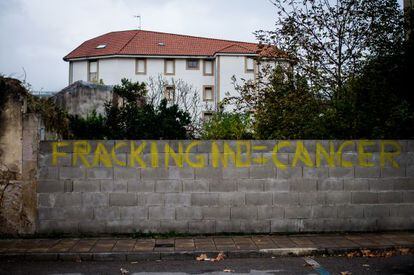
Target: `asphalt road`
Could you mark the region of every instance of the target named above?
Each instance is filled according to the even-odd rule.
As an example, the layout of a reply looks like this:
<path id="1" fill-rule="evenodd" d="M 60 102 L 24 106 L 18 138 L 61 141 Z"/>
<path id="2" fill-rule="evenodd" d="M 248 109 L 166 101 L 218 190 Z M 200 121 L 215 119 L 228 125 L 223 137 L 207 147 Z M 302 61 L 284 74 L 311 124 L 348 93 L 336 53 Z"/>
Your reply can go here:
<path id="1" fill-rule="evenodd" d="M 24 262 L 6 261 L 0 262 L 0 274 L 65 274 L 69 275 L 86 274 L 121 274 L 120 269 L 130 272 L 125 274 L 172 274 L 176 275 L 187 274 L 232 274 L 223 270 L 231 271 L 234 274 L 318 274 L 322 275 L 333 274 L 339 274 L 346 271 L 351 273 L 342 273 L 346 275 L 351 274 L 414 274 L 414 255 L 408 255 L 406 256 L 397 256 L 386 258 L 353 258 L 351 259 L 343 257 L 313 257 L 314 263 L 308 259 L 299 257 L 287 257 L 252 259 L 225 259 L 219 262 L 179 261 L 118 262 Z M 307 265 L 306 261 L 312 263 Z"/>

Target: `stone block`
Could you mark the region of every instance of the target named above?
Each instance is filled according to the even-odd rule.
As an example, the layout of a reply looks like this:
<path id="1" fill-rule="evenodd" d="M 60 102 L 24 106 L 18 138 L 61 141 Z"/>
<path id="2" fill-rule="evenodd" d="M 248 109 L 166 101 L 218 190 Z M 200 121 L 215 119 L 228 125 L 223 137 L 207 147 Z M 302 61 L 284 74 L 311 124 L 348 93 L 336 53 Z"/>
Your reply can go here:
<path id="1" fill-rule="evenodd" d="M 110 193 L 109 196 L 109 205 L 112 206 L 133 206 L 137 205 L 137 198 L 136 194 L 130 193 Z"/>
<path id="2" fill-rule="evenodd" d="M 193 207 L 177 207 L 176 210 L 176 219 L 179 220 L 200 220 L 203 218 L 202 209 L 201 207 L 197 207 L 191 206 Z"/>
<path id="3" fill-rule="evenodd" d="M 285 208 L 285 218 L 292 219 L 299 219 L 310 218 L 311 216 L 311 209 L 310 207 L 300 206 L 290 206 Z"/>
<path id="4" fill-rule="evenodd" d="M 257 233 L 270 233 L 271 229 L 271 221 L 269 220 L 261 220 L 253 221 L 255 220 L 249 221 L 242 220 L 241 223 L 241 230 L 242 232 Z"/>
<path id="5" fill-rule="evenodd" d="M 250 169 L 250 178 L 256 179 L 260 179 L 275 178 L 276 176 L 276 171 L 273 167 L 263 166 L 251 166 Z"/>
<path id="6" fill-rule="evenodd" d="M 378 202 L 378 193 L 374 192 L 352 192 L 352 203 L 355 204 L 377 204 Z"/>
<path id="7" fill-rule="evenodd" d="M 357 205 L 340 205 L 342 206 L 338 206 L 337 210 L 339 219 L 340 218 L 363 218 L 363 206 Z"/>
<path id="8" fill-rule="evenodd" d="M 113 168 L 110 168 L 101 167 L 97 168 L 91 168 L 87 169 L 87 178 L 90 179 L 113 179 L 113 172 L 114 172 Z"/>
<path id="9" fill-rule="evenodd" d="M 149 219 L 152 220 L 174 220 L 175 218 L 175 208 L 171 207 L 157 206 L 150 206 L 149 209 Z"/>
<path id="10" fill-rule="evenodd" d="M 365 205 L 363 208 L 364 213 L 364 217 L 369 218 L 376 218 L 389 217 L 390 215 L 390 207 L 387 205 Z"/>
<path id="11" fill-rule="evenodd" d="M 217 206 L 219 203 L 219 194 L 217 193 L 192 193 L 191 196 L 191 205 L 196 206 Z"/>
<path id="12" fill-rule="evenodd" d="M 340 191 L 344 189 L 344 183 L 343 179 L 329 178 L 328 179 L 324 179 L 318 180 L 317 189 L 321 191 Z"/>
<path id="13" fill-rule="evenodd" d="M 76 192 L 99 192 L 100 190 L 100 181 L 96 180 L 74 180 L 73 183 L 73 191 Z"/>
<path id="14" fill-rule="evenodd" d="M 337 215 L 338 207 L 334 206 L 323 206 L 317 205 L 311 207 L 311 217 L 314 218 L 328 218 L 333 219 L 337 218 Z"/>
<path id="15" fill-rule="evenodd" d="M 385 203 L 385 204 L 392 203 L 402 203 L 403 201 L 403 193 L 401 192 L 385 191 L 387 192 L 378 192 L 378 200 L 380 204 Z"/>
<path id="16" fill-rule="evenodd" d="M 55 196 L 55 207 L 66 207 L 81 206 L 81 193 L 56 193 Z"/>
<path id="17" fill-rule="evenodd" d="M 282 191 L 289 191 L 290 189 L 290 184 L 288 180 L 287 180 L 268 179 L 264 181 L 264 190 L 267 191 L 273 192 Z"/>
<path id="18" fill-rule="evenodd" d="M 237 190 L 237 184 L 236 179 L 231 179 L 227 180 L 224 180 L 212 181 L 209 186 L 210 190 L 210 192 L 233 192 Z"/>
<path id="19" fill-rule="evenodd" d="M 129 180 L 127 183 L 127 191 L 132 193 L 145 192 L 155 192 L 155 180 Z"/>
<path id="20" fill-rule="evenodd" d="M 59 167 L 59 178 L 62 179 L 84 179 L 86 176 L 86 169 L 82 167 Z"/>
<path id="21" fill-rule="evenodd" d="M 229 206 L 225 207 L 221 206 L 219 207 L 203 207 L 202 210 L 203 220 L 229 220 L 230 218 L 230 208 Z"/>
<path id="22" fill-rule="evenodd" d="M 189 233 L 196 234 L 209 234 L 216 233 L 216 221 L 214 220 L 202 220 L 200 221 L 190 221 L 189 224 Z"/>
<path id="23" fill-rule="evenodd" d="M 284 218 L 284 207 L 276 206 L 259 206 L 258 209 L 258 220 L 277 219 L 277 218 L 282 219 Z"/>
<path id="24" fill-rule="evenodd" d="M 165 205 L 171 205 L 186 206 L 190 206 L 191 204 L 191 194 L 185 193 L 169 193 L 171 194 L 166 194 L 164 195 Z"/>
<path id="25" fill-rule="evenodd" d="M 264 191 L 264 186 L 265 180 L 261 180 L 259 179 L 255 180 L 251 179 L 241 179 L 237 180 L 237 187 L 239 192 L 259 192 Z"/>
<path id="26" fill-rule="evenodd" d="M 369 184 L 368 179 L 344 179 L 344 190 L 347 191 L 368 191 L 369 189 Z"/>
<path id="27" fill-rule="evenodd" d="M 256 206 L 241 206 L 239 207 L 231 207 L 231 217 L 232 221 L 234 219 L 238 220 L 242 219 L 253 220 L 257 219 L 258 211 Z"/>
<path id="28" fill-rule="evenodd" d="M 119 220 L 120 218 L 120 212 L 119 207 L 95 207 L 94 210 L 94 220 L 102 221 L 103 220 Z"/>
<path id="29" fill-rule="evenodd" d="M 325 193 L 325 202 L 327 205 L 331 205 L 350 204 L 351 202 L 351 193 L 346 191 L 329 191 Z"/>
<path id="30" fill-rule="evenodd" d="M 272 205 L 272 193 L 266 192 L 262 192 L 258 193 L 246 193 L 246 205 Z"/>
<path id="31" fill-rule="evenodd" d="M 148 217 L 148 208 L 139 206 L 138 207 L 134 206 L 132 207 L 121 207 L 119 208 L 120 212 L 120 216 L 121 220 L 136 220 L 147 219 Z"/>
<path id="32" fill-rule="evenodd" d="M 219 205 L 222 206 L 238 206 L 245 205 L 245 193 L 239 192 L 228 192 L 224 193 L 219 193 Z"/>
<path id="33" fill-rule="evenodd" d="M 37 193 L 59 193 L 64 192 L 64 181 L 52 180 L 39 180 L 37 184 Z"/>
<path id="34" fill-rule="evenodd" d="M 141 168 L 131 167 L 114 167 L 114 179 L 117 180 L 135 180 L 140 179 Z"/>
<path id="35" fill-rule="evenodd" d="M 322 192 L 310 192 L 306 193 L 299 193 L 299 205 L 304 205 L 302 206 L 309 205 L 324 205 L 325 203 L 325 194 Z"/>
<path id="36" fill-rule="evenodd" d="M 109 197 L 108 193 L 104 193 L 95 192 L 91 193 L 82 193 L 82 204 L 83 206 L 92 207 L 108 207 L 109 205 Z"/>
<path id="37" fill-rule="evenodd" d="M 181 181 L 177 180 L 157 180 L 155 184 L 155 191 L 158 192 L 168 193 L 169 192 L 181 192 L 182 190 L 182 188 Z"/>
<path id="38" fill-rule="evenodd" d="M 277 178 L 280 179 L 289 179 L 302 178 L 303 174 L 302 167 L 288 167 L 285 169 L 277 169 Z"/>
<path id="39" fill-rule="evenodd" d="M 306 192 L 317 191 L 317 180 L 315 179 L 296 179 L 290 181 L 290 191 L 302 192 Z"/>

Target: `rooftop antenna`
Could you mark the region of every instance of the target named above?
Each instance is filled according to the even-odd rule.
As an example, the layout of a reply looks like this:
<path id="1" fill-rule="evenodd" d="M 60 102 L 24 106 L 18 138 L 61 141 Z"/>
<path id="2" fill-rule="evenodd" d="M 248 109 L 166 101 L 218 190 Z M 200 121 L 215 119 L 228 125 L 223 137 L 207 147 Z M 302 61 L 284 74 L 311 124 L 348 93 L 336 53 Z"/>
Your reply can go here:
<path id="1" fill-rule="evenodd" d="M 137 18 L 138 20 L 138 30 L 141 30 L 141 15 L 134 15 L 133 17 Z"/>

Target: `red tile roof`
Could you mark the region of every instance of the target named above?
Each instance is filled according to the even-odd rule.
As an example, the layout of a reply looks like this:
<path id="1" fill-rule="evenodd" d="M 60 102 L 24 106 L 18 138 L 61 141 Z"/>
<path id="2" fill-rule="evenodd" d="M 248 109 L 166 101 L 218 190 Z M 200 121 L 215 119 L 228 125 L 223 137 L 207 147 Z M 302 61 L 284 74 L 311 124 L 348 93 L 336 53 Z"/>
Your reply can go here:
<path id="1" fill-rule="evenodd" d="M 258 44 L 253 43 L 216 39 L 190 36 L 140 30 L 123 31 L 111 32 L 86 41 L 74 50 L 64 57 L 64 60 L 89 57 L 95 57 L 113 55 L 146 55 L 203 56 L 212 56 L 217 53 L 227 53 L 254 54 L 258 53 Z M 101 49 L 95 48 L 99 45 L 106 45 L 106 47 Z M 164 43 L 161 47 L 160 43 Z"/>

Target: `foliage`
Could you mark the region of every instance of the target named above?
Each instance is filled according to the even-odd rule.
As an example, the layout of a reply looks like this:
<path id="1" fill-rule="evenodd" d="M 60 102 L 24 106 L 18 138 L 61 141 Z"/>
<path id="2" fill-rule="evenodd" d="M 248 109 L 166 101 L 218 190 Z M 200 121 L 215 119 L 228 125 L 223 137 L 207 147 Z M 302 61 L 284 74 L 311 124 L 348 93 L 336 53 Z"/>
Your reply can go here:
<path id="1" fill-rule="evenodd" d="M 264 44 L 272 44 L 299 60 L 295 69 L 308 80 L 311 88 L 327 97 L 336 98 L 343 89 L 347 82 L 356 76 L 367 60 L 393 51 L 396 45 L 400 45 L 403 40 L 403 16 L 396 0 L 339 0 L 334 2 L 321 0 L 271 0 L 277 9 L 278 19 L 275 31 L 257 31 L 257 38 Z"/>
<path id="2" fill-rule="evenodd" d="M 252 139 L 252 128 L 250 116 L 245 114 L 235 113 L 222 112 L 218 112 L 213 115 L 211 119 L 203 124 L 201 135 L 203 139 L 220 139 L 229 140 Z"/>
<path id="3" fill-rule="evenodd" d="M 72 124 L 72 130 L 73 138 L 104 139 L 183 139 L 188 138 L 187 127 L 191 122 L 189 114 L 181 109 L 175 104 L 169 104 L 166 99 L 161 100 L 157 106 L 147 102 L 147 90 L 144 83 L 134 83 L 123 78 L 121 85 L 114 86 L 114 99 L 105 105 L 105 116 L 96 115 L 94 112 L 84 120 L 78 117 L 73 117 Z"/>

